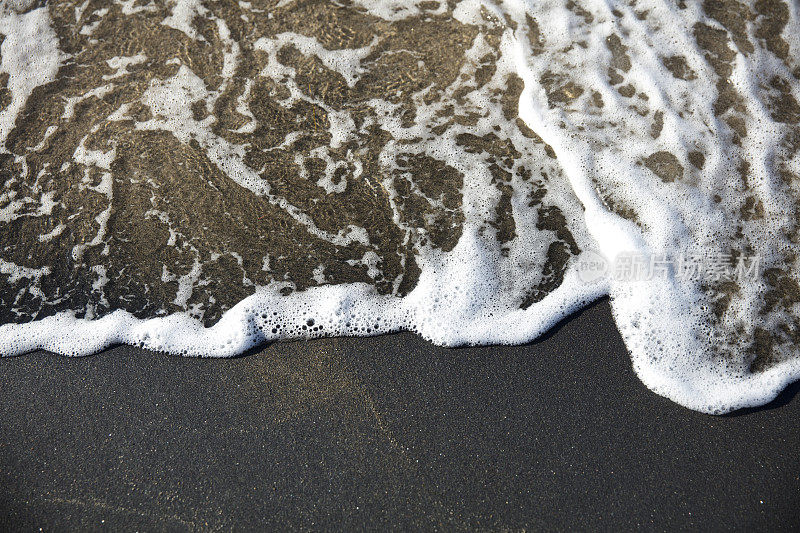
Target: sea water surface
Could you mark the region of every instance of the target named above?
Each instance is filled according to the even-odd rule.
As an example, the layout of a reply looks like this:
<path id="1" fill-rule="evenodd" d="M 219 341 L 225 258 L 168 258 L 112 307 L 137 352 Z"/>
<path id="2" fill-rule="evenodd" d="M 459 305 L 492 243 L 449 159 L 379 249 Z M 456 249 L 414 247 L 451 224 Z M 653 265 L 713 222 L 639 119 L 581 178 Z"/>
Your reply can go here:
<path id="1" fill-rule="evenodd" d="M 637 374 L 650 389 L 692 409 L 715 413 L 766 403 L 800 374 L 800 210 L 800 5 L 792 0 L 678 0 L 252 0 L 0 0 L 0 355 L 14 355 L 40 348 L 71 356 L 93 353 L 117 342 L 192 356 L 233 356 L 268 340 L 329 335 L 370 335 L 407 329 L 441 345 L 529 342 L 585 304 L 607 294 Z"/>

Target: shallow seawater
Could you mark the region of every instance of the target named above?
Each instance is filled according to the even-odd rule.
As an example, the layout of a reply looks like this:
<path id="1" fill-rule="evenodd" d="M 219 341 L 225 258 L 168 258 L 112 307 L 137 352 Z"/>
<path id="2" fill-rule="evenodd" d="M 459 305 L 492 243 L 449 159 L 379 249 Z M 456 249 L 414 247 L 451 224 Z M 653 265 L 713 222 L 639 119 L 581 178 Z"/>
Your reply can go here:
<path id="1" fill-rule="evenodd" d="M 800 168 L 800 5 L 790 0 L 678 2 L 649 0 L 621 1 L 341 0 L 337 1 L 101 0 L 34 2 L 0 1 L 0 353 L 10 356 L 39 348 L 72 355 L 90 354 L 118 342 L 189 355 L 232 356 L 267 340 L 328 335 L 371 335 L 407 328 L 440 345 L 526 343 L 588 302 L 607 294 L 638 374 L 649 388 L 695 410 L 716 413 L 767 402 L 800 374 L 800 277 L 798 273 Z"/>

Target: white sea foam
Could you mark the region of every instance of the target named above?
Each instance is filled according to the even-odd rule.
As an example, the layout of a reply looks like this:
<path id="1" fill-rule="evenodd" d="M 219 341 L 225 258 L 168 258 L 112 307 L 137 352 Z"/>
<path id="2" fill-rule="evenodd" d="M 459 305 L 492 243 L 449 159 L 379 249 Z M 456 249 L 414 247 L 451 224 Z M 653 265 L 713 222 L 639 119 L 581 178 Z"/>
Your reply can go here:
<path id="1" fill-rule="evenodd" d="M 615 319 L 631 355 L 635 371 L 649 388 L 690 408 L 714 414 L 768 402 L 789 382 L 800 378 L 800 361 L 796 349 L 764 371 L 751 372 L 742 345 L 736 357 L 720 357 L 717 332 L 740 329 L 752 337 L 760 299 L 767 288 L 760 278 L 742 286 L 721 322 L 712 315 L 702 280 L 679 279 L 674 270 L 648 280 L 621 281 L 608 274 L 588 284 L 573 263 L 559 286 L 527 309 L 519 309 L 519 294 L 541 281 L 541 273 L 524 265 L 545 263 L 548 244 L 519 194 L 512 198 L 517 236 L 506 254 L 485 230 L 499 199 L 480 154 L 466 154 L 455 146 L 457 133 L 485 135 L 504 120 L 502 109 L 489 95 L 512 73 L 522 78 L 525 86 L 519 101 L 520 118 L 551 147 L 569 184 L 548 183 L 547 200 L 561 209 L 581 250 L 595 249 L 609 263 L 629 253 L 644 256 L 718 252 L 741 237 L 768 264 L 781 267 L 782 253 L 798 245 L 778 236 L 790 225 L 786 213 L 796 210 L 793 194 L 776 176 L 772 163 L 789 126 L 776 122 L 765 105 L 764 82 L 776 74 L 790 81 L 790 94 L 800 100 L 800 90 L 787 65 L 758 46 L 751 52 L 736 51 L 729 83 L 744 99 L 738 116 L 748 133 L 735 143 L 731 127 L 715 113 L 716 75 L 696 43 L 693 27 L 700 20 L 713 29 L 723 28 L 692 3 L 682 10 L 671 2 L 640 0 L 636 5 L 596 0 L 579 3 L 593 21 L 559 1 L 535 2 L 462 0 L 453 16 L 465 24 L 477 24 L 489 17 L 512 22 L 502 34 L 496 70 L 486 89 L 466 95 L 464 107 L 481 111 L 475 126 L 453 126 L 447 135 L 431 136 L 429 128 L 442 108 L 424 102 L 424 91 L 415 96 L 417 122 L 404 125 L 391 101 L 369 101 L 381 126 L 397 141 L 425 138 L 423 150 L 464 174 L 463 196 L 464 230 L 452 251 L 422 250 L 419 283 L 406 297 L 379 294 L 366 284 L 324 285 L 285 296 L 282 282 L 272 282 L 225 313 L 217 324 L 207 329 L 186 313 L 141 320 L 122 310 L 95 320 L 78 319 L 68 312 L 30 323 L 0 325 L 0 353 L 11 355 L 38 349 L 83 356 L 119 342 L 195 356 L 230 357 L 268 340 L 329 335 L 370 335 L 406 329 L 441 345 L 525 343 L 536 338 L 561 319 L 601 296 L 610 295 Z M 138 130 L 168 131 L 185 144 L 195 140 L 227 177 L 284 209 L 315 236 L 338 245 L 372 245 L 364 228 L 351 226 L 335 234 L 321 230 L 306 215 L 277 196 L 242 160 L 243 148 L 213 134 L 213 118 L 196 119 L 186 104 L 216 98 L 188 65 L 181 65 L 173 79 L 152 81 L 142 100 L 153 118 L 136 124 Z M 4 34 L 2 71 L 11 73 L 12 104 L 0 116 L 0 139 L 5 139 L 32 88 L 52 80 L 62 59 L 44 7 L 21 16 L 13 12 L 0 18 L 0 31 Z M 285 33 L 254 44 L 270 58 L 262 75 L 282 83 L 290 68 L 278 63 L 276 53 L 288 42 L 342 76 L 350 88 L 361 78 L 362 64 L 377 42 L 354 50 L 327 50 L 313 37 Z M 748 192 L 763 204 L 764 218 L 741 226 L 742 237 L 733 236 L 743 189 L 736 185 L 738 160 L 749 164 Z M 610 35 L 618 36 L 631 63 L 624 76 L 635 96 L 625 97 L 608 81 Z M 191 19 L 206 12 L 201 1 L 174 1 L 171 15 L 162 23 L 199 39 Z M 358 2 L 366 11 L 391 21 L 421 13 L 418 1 Z M 662 180 L 642 163 L 658 151 L 671 153 L 691 179 Z M 186 306 L 203 267 L 197 262 L 190 272 L 179 277 L 164 270 L 165 281 L 179 282 L 175 303 Z M 346 114 L 328 108 L 333 150 L 347 141 L 356 126 Z M 343 193 L 345 187 L 332 179 L 337 164 L 323 148 L 312 154 L 326 163 L 325 177 L 317 183 L 331 194 Z M 109 170 L 115 153 L 84 150 L 74 156 L 86 164 Z M 799 57 L 797 5 L 792 3 L 790 22 L 783 35 L 790 47 L 789 57 Z M 27 278 L 34 284 L 47 274 L 0 261 L 0 270 L 15 279 Z M 695 77 L 679 80 L 665 67 L 664 58 L 682 56 Z M 575 85 L 559 89 L 567 96 L 556 106 L 543 79 L 561 78 Z M 137 55 L 109 61 L 117 78 L 146 57 Z M 603 190 L 636 213 L 636 220 L 625 219 L 611 209 Z M 234 42 L 228 46 L 222 75 L 232 77 L 239 52 Z M 392 180 L 383 180 L 398 225 L 405 230 Z M 255 118 L 246 105 L 250 84 L 237 107 L 250 122 L 237 131 L 254 132 Z M 379 273 L 377 255 L 368 250 L 360 261 L 373 279 Z M 707 154 L 702 169 L 691 170 L 690 153 L 699 148 Z M 467 55 L 477 61 L 488 46 L 479 35 Z M 293 101 L 311 99 L 292 81 L 286 82 Z M 529 21 L 534 20 L 547 45 L 536 49 Z M 385 146 L 385 167 L 394 166 L 394 140 Z M 656 111 L 663 123 L 657 136 L 650 135 Z M 800 162 L 796 155 L 784 164 L 800 175 Z M 97 218 L 99 245 L 109 217 Z M 110 181 L 103 180 L 95 190 L 111 195 Z M 315 280 L 325 283 L 325 267 L 314 269 Z M 526 185 L 513 182 L 516 192 Z"/>
<path id="2" fill-rule="evenodd" d="M 0 145 L 4 142 L 19 113 L 35 87 L 54 80 L 59 67 L 65 56 L 58 48 L 58 40 L 50 24 L 49 17 L 46 10 L 41 8 L 19 15 L 16 10 L 26 7 L 25 2 L 13 2 L 9 4 L 3 4 L 4 9 L 0 10 L 0 33 L 6 36 L 1 48 L 2 62 L 0 72 L 9 74 L 8 88 L 11 92 L 11 102 L 4 110 L 0 111 Z"/>

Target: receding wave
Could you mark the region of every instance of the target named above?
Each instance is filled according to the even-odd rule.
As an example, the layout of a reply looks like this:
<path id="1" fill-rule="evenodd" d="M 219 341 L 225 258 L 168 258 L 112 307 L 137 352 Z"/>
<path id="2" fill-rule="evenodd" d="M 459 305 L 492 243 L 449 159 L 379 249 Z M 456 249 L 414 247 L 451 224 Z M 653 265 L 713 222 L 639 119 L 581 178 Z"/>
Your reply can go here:
<path id="1" fill-rule="evenodd" d="M 119 342 L 188 355 L 232 356 L 267 340 L 328 335 L 373 335 L 407 328 L 441 345 L 527 342 L 593 299 L 607 295 L 638 374 L 649 388 L 695 410 L 717 413 L 767 402 L 800 373 L 800 277 L 798 273 L 800 166 L 800 6 L 789 0 L 675 2 L 663 0 L 593 1 L 365 0 L 315 1 L 93 0 L 40 2 L 0 1 L 0 354 L 13 355 L 36 349 L 81 356 Z"/>

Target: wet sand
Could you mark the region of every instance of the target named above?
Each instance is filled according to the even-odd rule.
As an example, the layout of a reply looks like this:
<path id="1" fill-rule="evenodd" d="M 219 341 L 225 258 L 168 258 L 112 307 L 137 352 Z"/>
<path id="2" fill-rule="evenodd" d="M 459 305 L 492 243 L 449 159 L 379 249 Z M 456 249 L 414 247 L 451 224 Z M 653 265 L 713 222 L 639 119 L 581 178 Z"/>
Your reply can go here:
<path id="1" fill-rule="evenodd" d="M 42 353 L 0 360 L 0 530 L 113 530 L 117 531 L 266 529 L 498 529 L 579 528 L 713 529 L 790 528 L 800 523 L 800 404 L 797 383 L 766 408 L 724 417 L 710 417 L 683 408 L 648 391 L 636 378 L 605 299 L 566 321 L 541 340 L 525 346 L 442 349 L 408 333 L 365 339 L 344 338 L 275 344 L 234 360 L 184 359 L 121 346 L 95 356 L 73 359 Z"/>

